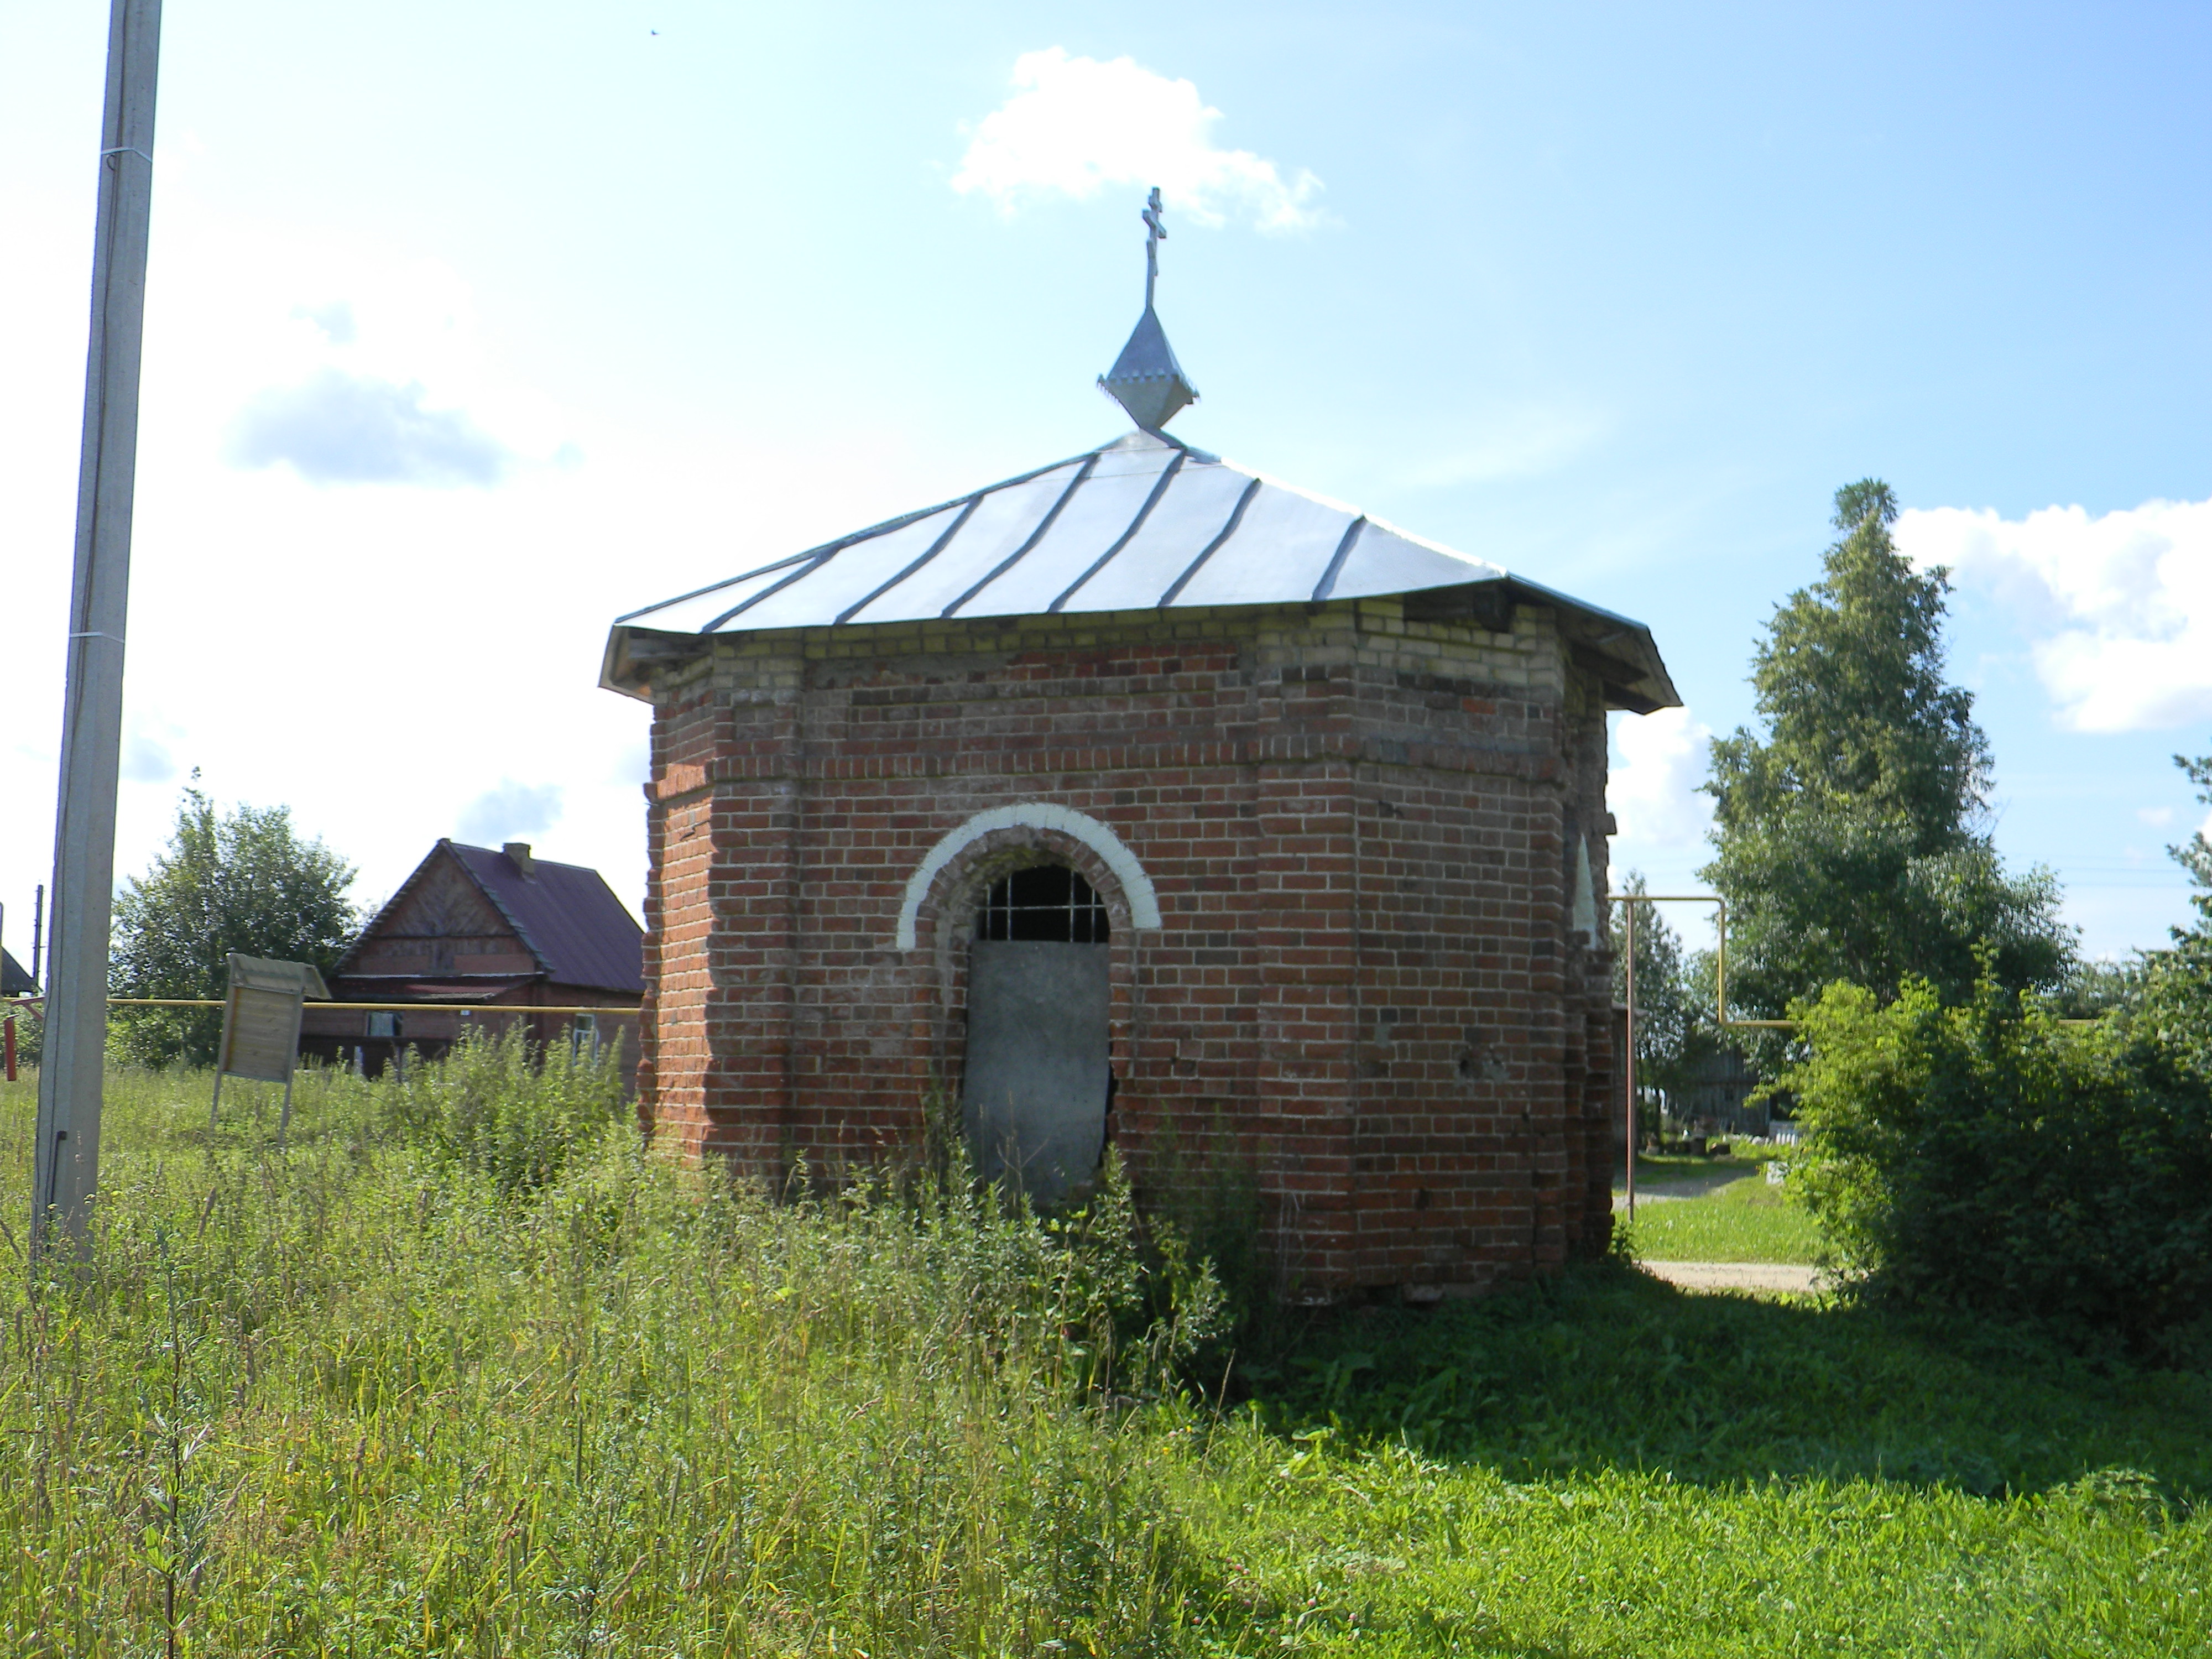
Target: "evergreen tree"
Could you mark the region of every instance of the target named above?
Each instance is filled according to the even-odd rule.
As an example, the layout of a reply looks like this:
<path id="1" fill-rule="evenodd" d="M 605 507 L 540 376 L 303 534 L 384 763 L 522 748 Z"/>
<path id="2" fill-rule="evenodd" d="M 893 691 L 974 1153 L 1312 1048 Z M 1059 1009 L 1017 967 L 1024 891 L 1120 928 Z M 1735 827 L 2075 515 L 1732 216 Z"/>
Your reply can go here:
<path id="1" fill-rule="evenodd" d="M 320 841 L 301 842 L 293 831 L 289 808 L 238 806 L 221 816 L 205 793 L 186 787 L 167 850 L 156 855 L 145 876 L 128 881 L 116 900 L 110 973 L 111 994 L 119 997 L 220 998 L 225 994 L 228 952 L 309 963 L 327 974 L 357 930 L 356 915 L 345 896 L 356 870 Z M 119 1009 L 111 1024 L 111 1042 L 121 1058 L 143 1064 L 212 1063 L 220 1038 L 220 1011 Z"/>
<path id="2" fill-rule="evenodd" d="M 1897 502 L 1888 485 L 1867 478 L 1837 491 L 1835 524 L 1844 535 L 1826 554 L 1822 579 L 1779 606 L 1754 657 L 1752 678 L 1765 734 L 1742 729 L 1714 743 L 1709 792 L 1716 798 L 1715 860 L 1702 874 L 1729 900 L 1730 1005 L 1742 1017 L 1783 1018 L 1790 1001 L 1841 979 L 1891 997 L 1908 975 L 1928 978 L 1948 1001 L 1966 999 L 1977 983 L 1977 945 L 1991 948 L 1997 982 L 2014 989 L 2056 987 L 2072 962 L 2072 933 L 2058 921 L 2057 883 L 2045 869 L 2015 877 L 2004 871 L 1985 827 L 1990 758 L 1967 690 L 1945 683 L 1942 634 L 1949 583 L 1943 569 L 1917 574 L 1892 543 Z"/>

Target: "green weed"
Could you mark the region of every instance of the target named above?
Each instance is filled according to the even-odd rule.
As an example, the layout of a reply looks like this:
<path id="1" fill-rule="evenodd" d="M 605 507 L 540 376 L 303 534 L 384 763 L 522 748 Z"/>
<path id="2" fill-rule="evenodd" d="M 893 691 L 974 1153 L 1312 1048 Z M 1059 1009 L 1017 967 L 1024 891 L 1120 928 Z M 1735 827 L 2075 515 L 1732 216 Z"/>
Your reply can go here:
<path id="1" fill-rule="evenodd" d="M 244 1101 L 210 1139 L 203 1073 L 117 1073 L 108 1099 L 100 1218 L 91 1261 L 28 1280 L 15 1256 L 0 1296 L 7 1358 L 1 1370 L 0 1650 L 13 1655 L 135 1654 L 177 1637 L 179 1651 L 306 1654 L 1013 1652 L 1178 1622 L 1175 1516 L 1152 1496 L 1181 1441 L 1151 1429 L 1158 1378 L 1203 1332 L 1176 1326 L 1121 1334 L 1142 1289 L 1125 1187 L 1109 1180 L 1093 1213 L 1047 1223 L 955 1189 L 921 1202 L 861 1188 L 789 1204 L 669 1165 L 643 1148 L 597 1080 L 488 1048 L 389 1085 L 318 1073 L 299 1086 L 289 1152 Z M 8 1096 L 3 1203 L 20 1214 L 27 1198 L 28 1091 Z"/>
<path id="2" fill-rule="evenodd" d="M 2212 1648 L 2208 1379 L 2050 1352 L 1990 1329 L 1913 1329 L 1874 1310 L 1680 1295 L 1623 1267 L 1595 1267 L 1470 1306 L 1320 1316 L 1245 1371 L 1245 1401 L 1216 1415 L 1171 1384 L 1219 1310 L 1213 1279 L 1186 1260 L 1164 1292 L 1115 1179 L 1083 1214 L 1048 1222 L 945 1185 L 865 1186 L 781 1203 L 657 1158 L 592 1079 L 479 1055 L 432 1088 L 313 1073 L 300 1084 L 288 1151 L 275 1148 L 273 1103 L 238 1085 L 210 1139 L 204 1073 L 115 1073 L 107 1109 L 98 1247 L 84 1271 L 27 1276 L 16 1219 L 0 1250 L 0 1651 L 32 1656 L 211 1655 L 1376 1655 L 2191 1654 Z M 24 1214 L 33 1100 L 29 1082 L 0 1091 L 0 1215 Z"/>

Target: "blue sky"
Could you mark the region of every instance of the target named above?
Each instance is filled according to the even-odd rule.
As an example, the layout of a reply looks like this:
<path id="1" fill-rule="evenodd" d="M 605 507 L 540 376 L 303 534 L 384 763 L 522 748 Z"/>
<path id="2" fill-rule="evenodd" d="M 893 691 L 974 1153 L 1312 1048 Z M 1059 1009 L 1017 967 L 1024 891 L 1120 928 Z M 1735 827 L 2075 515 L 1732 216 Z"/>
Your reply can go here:
<path id="1" fill-rule="evenodd" d="M 1087 8 L 545 3 L 324 8 L 207 0 L 168 8 L 160 112 L 120 868 L 143 868 L 192 765 L 219 799 L 280 802 L 362 866 L 361 898 L 387 894 L 437 836 L 532 839 L 547 856 L 598 865 L 635 905 L 642 890 L 643 708 L 594 689 L 610 617 L 798 546 L 1100 442 L 1122 423 L 1094 388 L 1139 308 L 1144 186 L 1167 197 L 1161 313 L 1202 398 L 1178 434 L 1651 624 L 1689 708 L 1617 732 L 1618 860 L 1676 886 L 1699 865 L 1701 734 L 1749 718 L 1745 666 L 1771 606 L 1816 574 L 1834 487 L 1873 472 L 1899 490 L 1907 549 L 1958 566 L 1952 657 L 1995 745 L 1996 836 L 2008 858 L 2052 866 L 2093 952 L 2156 944 L 2188 907 L 2163 848 L 2205 819 L 2168 757 L 2212 749 L 2212 317 L 2205 305 L 2212 15 L 2200 8 L 1203 6 L 1111 15 Z M 11 685 L 0 884 L 15 945 L 48 854 L 106 8 L 59 2 L 0 12 L 0 651 Z"/>

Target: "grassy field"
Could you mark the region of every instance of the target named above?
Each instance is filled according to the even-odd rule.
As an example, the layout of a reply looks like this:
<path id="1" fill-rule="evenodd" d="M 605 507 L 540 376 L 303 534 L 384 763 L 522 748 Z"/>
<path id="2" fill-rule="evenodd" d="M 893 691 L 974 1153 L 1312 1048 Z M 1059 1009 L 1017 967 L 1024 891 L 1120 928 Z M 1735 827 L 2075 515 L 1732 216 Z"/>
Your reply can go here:
<path id="1" fill-rule="evenodd" d="M 1717 1190 L 1696 1198 L 1665 1198 L 1640 1205 L 1629 1236 L 1632 1250 L 1641 1259 L 1656 1261 L 1766 1261 L 1808 1264 L 1815 1261 L 1820 1237 L 1810 1216 L 1780 1188 L 1765 1181 L 1763 1160 L 1697 1160 L 1697 1173 L 1723 1175 L 1734 1170 L 1737 1176 Z M 1656 1168 L 1639 1169 L 1640 1188 L 1665 1194 L 1669 1181 L 1686 1173 L 1669 1159 Z"/>
<path id="2" fill-rule="evenodd" d="M 783 1206 L 714 1188 L 638 1152 L 605 1079 L 556 1071 L 538 1079 L 491 1056 L 395 1088 L 323 1077 L 303 1085 L 288 1153 L 246 1112 L 207 1139 L 204 1079 L 121 1074 L 111 1091 L 99 1249 L 82 1276 L 36 1286 L 0 1239 L 0 1652 L 26 1654 L 416 1655 L 1376 1655 L 2198 1654 L 2212 1650 L 2211 1381 L 2059 1355 L 2001 1334 L 1920 1331 L 1819 1304 L 1684 1296 L 1614 1264 L 1469 1306 L 1317 1316 L 1207 1400 L 1163 1387 L 1145 1349 L 1102 1352 L 1138 1287 L 1110 1214 L 1081 1237 L 962 1204 L 867 1196 Z M 32 1100 L 24 1085 L 0 1092 L 0 1211 L 21 1241 Z"/>

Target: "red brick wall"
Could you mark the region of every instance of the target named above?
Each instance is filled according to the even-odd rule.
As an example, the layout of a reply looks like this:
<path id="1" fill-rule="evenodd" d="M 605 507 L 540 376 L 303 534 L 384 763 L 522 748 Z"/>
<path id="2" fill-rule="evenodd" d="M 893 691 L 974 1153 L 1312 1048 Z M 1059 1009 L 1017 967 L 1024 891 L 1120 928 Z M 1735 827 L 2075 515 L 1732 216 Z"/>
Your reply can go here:
<path id="1" fill-rule="evenodd" d="M 1212 1157 L 1255 1169 L 1291 1279 L 1316 1294 L 1395 1285 L 1424 1293 L 1474 1291 L 1602 1247 L 1609 1218 L 1610 988 L 1602 957 L 1567 936 L 1575 835 L 1586 836 L 1603 891 L 1604 718 L 1540 608 L 1523 607 L 1510 635 L 1405 621 L 1395 601 L 1317 606 L 780 633 L 727 641 L 658 694 L 653 744 L 643 1101 L 686 1147 L 772 1179 L 914 1143 L 927 1090 L 957 1094 L 968 927 L 981 887 L 1013 864 L 1051 856 L 1084 869 L 1112 913 L 1115 1135 L 1140 1183 Z M 916 950 L 894 948 L 907 880 L 941 836 L 983 809 L 1042 800 L 1109 824 L 1152 879 L 1163 925 L 1139 932 L 1113 872 L 1082 842 L 1048 831 L 999 830 L 953 859 L 921 906 Z"/>

